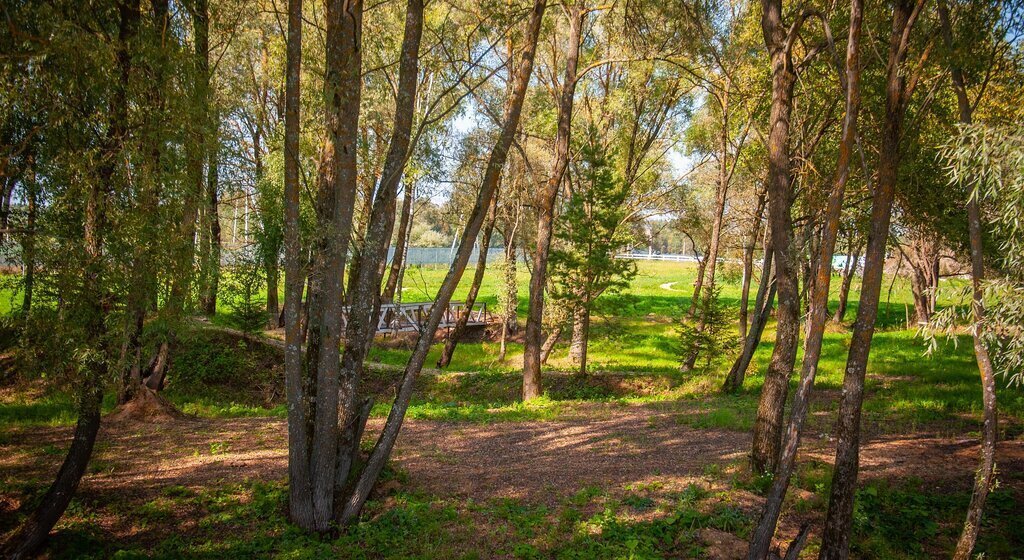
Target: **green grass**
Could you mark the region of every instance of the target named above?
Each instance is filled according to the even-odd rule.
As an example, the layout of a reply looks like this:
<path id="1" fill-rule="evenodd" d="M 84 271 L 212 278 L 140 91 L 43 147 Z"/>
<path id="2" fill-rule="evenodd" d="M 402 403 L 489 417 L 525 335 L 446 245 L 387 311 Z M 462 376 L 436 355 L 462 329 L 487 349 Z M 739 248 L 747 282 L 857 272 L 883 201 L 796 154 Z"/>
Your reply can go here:
<path id="1" fill-rule="evenodd" d="M 545 398 L 526 404 L 520 402 L 522 346 L 511 342 L 506 361 L 497 360 L 498 342 L 461 342 L 447 373 L 426 370 L 421 376 L 409 410 L 409 418 L 452 421 L 493 422 L 573 418 L 595 413 L 592 404 L 641 405 L 678 412 L 678 422 L 698 427 L 748 430 L 752 425 L 764 369 L 773 347 L 774 325 L 769 323 L 741 394 L 732 397 L 718 391 L 732 356 L 723 356 L 708 368 L 681 375 L 678 321 L 689 303 L 696 267 L 683 263 L 640 262 L 638 274 L 627 291 L 599 299 L 593 322 L 589 356 L 592 375 L 585 379 L 563 373 L 573 369 L 565 342 L 556 347 L 547 366 Z M 948 434 L 977 431 L 981 400 L 972 346 L 966 336 L 926 357 L 924 341 L 904 327 L 905 307 L 912 299 L 906 281 L 898 278 L 893 285 L 891 304 L 882 303 L 882 319 L 873 341 L 864 411 L 866 424 L 877 431 L 937 429 Z M 184 411 L 208 417 L 285 416 L 280 360 L 249 344 L 198 330 L 186 333 L 175 350 L 165 396 Z M 4 425 L 67 424 L 74 421 L 73 400 L 57 389 L 40 397 L 22 398 L 17 393 L 0 400 L 0 420 Z M 812 412 L 833 411 L 842 380 L 850 333 L 842 331 L 826 333 L 816 386 L 824 395 L 813 403 Z M 364 386 L 378 395 L 374 415 L 386 415 L 399 369 L 405 365 L 410 350 L 392 344 L 375 346 L 369 359 L 391 367 L 373 368 Z M 424 299 L 439 284 L 446 269 L 439 267 L 411 267 L 406 285 L 406 301 Z M 998 400 L 1006 429 L 1016 432 L 1024 411 L 1024 391 L 1001 384 Z M 739 294 L 738 276 L 726 267 L 721 296 L 727 305 L 737 305 Z M 498 279 L 488 272 L 481 288 L 481 300 L 495 304 Z M 520 314 L 525 314 L 528 277 L 520 272 Z M 436 343 L 427 359 L 428 366 L 437 360 L 442 345 Z M 470 282 L 467 275 L 455 296 L 463 298 Z M 830 430 L 827 416 L 811 429 Z M 217 315 L 216 323 L 231 323 L 230 313 Z M 856 312 L 856 283 L 848 318 Z"/>

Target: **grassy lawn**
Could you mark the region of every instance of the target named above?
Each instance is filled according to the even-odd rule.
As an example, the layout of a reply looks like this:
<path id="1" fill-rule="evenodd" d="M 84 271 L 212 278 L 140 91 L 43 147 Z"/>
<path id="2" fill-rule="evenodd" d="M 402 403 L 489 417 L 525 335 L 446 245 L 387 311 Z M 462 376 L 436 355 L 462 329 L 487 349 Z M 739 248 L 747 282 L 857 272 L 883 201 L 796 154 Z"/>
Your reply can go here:
<path id="1" fill-rule="evenodd" d="M 711 465 L 684 483 L 653 471 L 647 481 L 614 485 L 580 484 L 563 497 L 542 503 L 514 497 L 477 499 L 429 493 L 412 484 L 400 465 L 392 465 L 359 526 L 335 539 L 305 536 L 285 521 L 287 490 L 283 479 L 241 472 L 212 484 L 159 486 L 126 494 L 86 492 L 75 499 L 49 549 L 52 558 L 317 558 L 329 555 L 356 558 L 695 558 L 707 553 L 702 531 L 720 531 L 746 539 L 758 501 L 769 481 L 750 476 L 741 458 Z M 727 396 L 718 391 L 733 356 L 722 356 L 694 372 L 680 373 L 679 319 L 688 306 L 695 269 L 689 264 L 639 262 L 639 273 L 629 290 L 601 298 L 593 322 L 590 358 L 592 374 L 584 378 L 573 374 L 565 342 L 557 347 L 545 369 L 545 396 L 526 404 L 519 402 L 522 347 L 513 341 L 505 361 L 497 360 L 497 341 L 462 342 L 447 370 L 428 369 L 420 376 L 408 419 L 440 422 L 454 430 L 493 426 L 499 432 L 538 421 L 591 422 L 639 412 L 687 428 L 747 433 L 753 424 L 764 369 L 772 349 L 775 327 L 770 322 L 741 393 Z M 924 341 L 904 324 L 911 297 L 905 281 L 887 282 L 868 372 L 864 425 L 868 438 L 915 437 L 976 438 L 980 423 L 981 393 L 970 338 L 963 336 L 926 357 Z M 183 411 L 208 419 L 285 418 L 281 358 L 265 345 L 198 328 L 181 334 L 174 350 L 166 396 Z M 937 490 L 934 481 L 903 475 L 891 480 L 867 479 L 858 496 L 853 551 L 856 558 L 926 558 L 949 555 L 970 495 L 963 482 Z M 68 388 L 38 373 L 0 390 L 0 447 L 32 432 L 74 423 L 74 401 Z M 833 425 L 850 335 L 846 328 L 834 328 L 826 335 L 807 438 L 826 446 Z M 1008 484 L 992 496 L 978 549 L 989 558 L 1016 558 L 1024 545 L 1014 528 L 1024 522 L 1019 484 Z M 821 519 L 827 502 L 830 465 L 816 458 L 801 462 L 785 516 L 794 520 Z M 379 418 L 387 414 L 395 383 L 409 354 L 408 346 L 392 341 L 374 348 L 363 388 L 378 398 L 372 415 Z M 1024 419 L 1024 391 L 1000 381 L 999 400 L 1002 438 L 1017 439 Z M 29 503 L 45 489 L 49 474 L 0 476 L 0 493 Z M 442 267 L 413 267 L 406 280 L 405 301 L 426 301 L 445 273 Z M 15 448 L 10 464 L 59 462 L 64 445 L 59 439 Z M 102 444 L 89 473 L 101 477 L 125 468 Z M 195 450 L 178 450 L 173 453 L 233 457 L 229 443 L 216 441 Z M 739 278 L 727 269 L 721 294 L 728 305 L 739 304 Z M 496 305 L 497 277 L 486 275 L 480 300 Z M 521 270 L 519 315 L 525 315 L 528 279 Z M 231 324 L 230 305 L 213 322 Z M 6 292 L 0 302 L 17 306 L 18 295 Z M 14 523 L 0 511 L 0 533 Z M 445 469 L 445 453 L 439 449 L 436 468 Z M 441 348 L 436 344 L 426 364 L 433 365 Z M 855 284 L 848 319 L 857 312 Z M 469 286 L 467 277 L 455 297 L 460 300 Z M 114 408 L 110 394 L 104 408 Z"/>

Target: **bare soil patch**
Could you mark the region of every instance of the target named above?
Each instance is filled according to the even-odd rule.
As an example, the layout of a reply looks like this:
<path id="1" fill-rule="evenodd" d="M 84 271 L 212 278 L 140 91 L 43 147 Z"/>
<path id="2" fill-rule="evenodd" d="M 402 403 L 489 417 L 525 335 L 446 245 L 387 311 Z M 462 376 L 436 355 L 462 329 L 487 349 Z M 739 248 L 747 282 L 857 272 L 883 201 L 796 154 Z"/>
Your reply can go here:
<path id="1" fill-rule="evenodd" d="M 479 500 L 512 498 L 535 504 L 554 504 L 583 488 L 595 486 L 614 492 L 651 483 L 677 488 L 701 479 L 710 466 L 741 463 L 748 452 L 749 434 L 734 431 L 696 429 L 676 423 L 673 415 L 639 406 L 609 410 L 591 420 L 478 424 L 409 420 L 404 427 L 393 459 L 408 476 L 408 487 L 434 495 Z M 286 421 L 270 418 L 222 419 L 188 418 L 159 423 L 105 422 L 93 461 L 80 489 L 80 498 L 95 504 L 118 504 L 96 522 L 114 538 L 148 543 L 188 528 L 172 522 L 141 535 L 123 511 L 160 497 L 167 487 L 178 486 L 194 490 L 246 480 L 281 481 L 287 476 Z M 884 436 L 865 443 L 860 456 L 864 479 L 920 479 L 939 493 L 970 488 L 978 453 L 978 441 L 967 438 L 952 439 L 926 435 Z M 0 478 L 7 489 L 19 481 L 47 482 L 59 466 L 71 429 L 35 427 L 5 431 L 0 443 Z M 1024 441 L 1001 441 L 998 452 L 1001 485 L 1024 490 Z M 832 462 L 833 442 L 812 439 L 806 443 L 801 459 Z M 23 497 L 10 492 L 0 496 L 0 530 L 7 529 Z M 382 419 L 372 419 L 368 431 L 371 438 L 382 425 Z M 760 499 L 751 494 L 745 509 L 755 509 Z M 184 511 L 179 518 L 184 524 L 189 515 Z"/>

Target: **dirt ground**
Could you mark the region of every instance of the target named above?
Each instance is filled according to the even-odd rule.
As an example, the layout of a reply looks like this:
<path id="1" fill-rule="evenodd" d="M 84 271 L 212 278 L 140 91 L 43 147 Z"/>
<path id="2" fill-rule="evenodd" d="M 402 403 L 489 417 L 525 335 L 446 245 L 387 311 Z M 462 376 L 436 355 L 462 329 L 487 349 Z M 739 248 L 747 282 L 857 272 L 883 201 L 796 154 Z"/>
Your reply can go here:
<path id="1" fill-rule="evenodd" d="M 741 464 L 750 443 L 749 434 L 736 431 L 697 429 L 678 423 L 673 415 L 637 406 L 606 411 L 594 420 L 482 424 L 406 421 L 394 457 L 412 489 L 439 496 L 470 498 L 477 501 L 508 497 L 531 503 L 554 504 L 582 488 L 593 486 L 615 490 L 627 485 L 654 482 L 671 489 L 691 483 L 715 467 Z M 176 485 L 196 490 L 228 482 L 284 480 L 287 469 L 286 421 L 272 418 L 224 419 L 187 419 L 152 424 L 108 423 L 102 429 L 90 472 L 81 483 L 80 496 L 88 501 L 142 504 L 159 496 L 165 488 Z M 917 478 L 938 489 L 968 489 L 971 483 L 978 452 L 977 440 L 942 438 L 919 434 L 885 437 L 866 442 L 861 451 L 861 471 L 864 478 L 900 479 Z M 50 480 L 60 463 L 71 429 L 67 428 L 36 428 L 9 430 L 0 441 L 0 468 L 6 480 Z M 1024 488 L 1024 441 L 1001 442 L 998 452 L 1001 485 Z M 113 538 L 138 542 L 157 541 L 165 534 L 137 534 L 131 523 L 114 515 L 96 520 Z M 801 460 L 831 461 L 834 445 L 825 438 L 805 443 Z M 0 529 L 8 529 L 12 514 L 20 505 L 19 497 L 0 495 Z M 369 437 L 382 426 L 382 419 L 373 419 L 368 427 Z M 748 507 L 755 508 L 758 499 L 751 494 Z"/>

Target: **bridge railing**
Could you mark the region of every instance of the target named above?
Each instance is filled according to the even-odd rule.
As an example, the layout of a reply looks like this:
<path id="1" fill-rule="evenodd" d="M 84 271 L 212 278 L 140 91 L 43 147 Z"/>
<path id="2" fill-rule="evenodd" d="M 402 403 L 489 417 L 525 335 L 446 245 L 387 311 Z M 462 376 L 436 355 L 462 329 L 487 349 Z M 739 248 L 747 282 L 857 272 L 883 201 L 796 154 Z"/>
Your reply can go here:
<path id="1" fill-rule="evenodd" d="M 434 304 L 430 302 L 415 302 L 417 303 L 382 304 L 377 320 L 377 334 L 396 334 L 402 332 L 420 332 L 426 324 Z M 488 324 L 492 319 L 491 313 L 487 309 L 486 303 L 479 303 L 468 309 L 464 302 L 450 302 L 444 312 L 439 328 L 454 327 L 461 313 L 468 311 L 469 315 L 467 322 L 467 326 L 478 326 Z M 344 306 L 342 316 L 342 327 L 346 328 L 350 307 Z"/>

